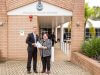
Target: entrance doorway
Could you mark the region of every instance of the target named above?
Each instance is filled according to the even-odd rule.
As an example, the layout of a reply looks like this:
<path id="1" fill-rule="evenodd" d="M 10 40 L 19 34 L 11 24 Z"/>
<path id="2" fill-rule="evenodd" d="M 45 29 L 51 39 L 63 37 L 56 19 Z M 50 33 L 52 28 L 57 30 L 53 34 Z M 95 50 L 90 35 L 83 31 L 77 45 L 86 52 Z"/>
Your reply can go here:
<path id="1" fill-rule="evenodd" d="M 61 55 L 61 57 L 65 58 L 62 56 L 64 54 L 65 55 L 66 55 L 67 51 L 67 44 L 65 44 L 64 39 L 65 28 L 68 28 L 68 25 L 71 20 L 72 17 L 70 16 L 38 16 L 38 20 L 39 28 L 40 37 L 42 38 L 43 33 L 48 33 L 49 37 L 53 32 L 55 34 L 56 40 L 54 41 L 57 41 L 58 37 L 60 41 L 57 42 L 54 47 L 54 52 L 57 52 L 58 50 L 59 53 L 54 53 L 54 54 L 58 54 L 59 55 L 61 51 L 61 53 L 64 53 L 62 54 Z M 56 55 L 54 55 L 55 58 L 55 59 L 59 57 L 55 57 Z M 50 36 L 49 38 L 51 38 Z"/>
<path id="2" fill-rule="evenodd" d="M 40 33 L 39 31 L 40 35 L 40 37 L 41 39 L 44 33 L 48 33 L 48 35 L 51 35 L 52 31 L 52 28 L 40 28 Z M 50 38 L 49 37 L 49 39 L 50 39 Z"/>

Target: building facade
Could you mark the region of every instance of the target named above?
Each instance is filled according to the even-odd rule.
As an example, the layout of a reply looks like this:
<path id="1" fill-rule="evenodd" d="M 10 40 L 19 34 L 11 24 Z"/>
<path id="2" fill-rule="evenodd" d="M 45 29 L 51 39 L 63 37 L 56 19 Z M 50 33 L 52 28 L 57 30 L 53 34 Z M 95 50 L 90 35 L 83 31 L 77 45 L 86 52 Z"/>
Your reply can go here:
<path id="1" fill-rule="evenodd" d="M 80 47 L 84 39 L 84 0 L 42 0 L 43 8 L 45 11 L 38 11 L 34 5 L 38 3 L 37 0 L 0 0 L 0 59 L 6 60 L 8 59 L 12 59 L 17 60 L 15 59 L 21 60 L 25 60 L 27 57 L 27 44 L 25 42 L 26 38 L 28 33 L 32 32 L 32 29 L 34 26 L 38 28 L 37 30 L 37 34 L 39 34 L 43 31 L 40 30 L 47 28 L 52 28 L 52 32 L 55 31 L 56 31 L 56 26 L 64 23 L 70 21 L 72 21 L 71 34 L 71 54 L 74 51 L 80 51 Z M 30 21 L 30 16 L 32 17 L 32 21 Z M 46 11 L 50 11 L 47 13 L 43 13 Z M 33 4 L 33 8 L 32 10 L 32 6 Z M 36 11 L 36 12 L 33 11 L 37 10 Z M 63 38 L 62 36 L 61 38 Z M 53 12 L 50 12 L 51 11 Z M 62 32 L 61 33 L 62 35 Z"/>

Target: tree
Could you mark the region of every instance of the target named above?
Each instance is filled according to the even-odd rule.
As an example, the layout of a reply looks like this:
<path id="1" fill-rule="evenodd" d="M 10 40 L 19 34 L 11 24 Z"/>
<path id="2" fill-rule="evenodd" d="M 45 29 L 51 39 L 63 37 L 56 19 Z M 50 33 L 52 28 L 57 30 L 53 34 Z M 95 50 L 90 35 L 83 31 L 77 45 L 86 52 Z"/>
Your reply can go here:
<path id="1" fill-rule="evenodd" d="M 71 31 L 71 26 L 72 28 L 71 24 L 72 26 L 72 21 L 70 21 L 68 25 L 68 31 L 70 34 Z"/>
<path id="2" fill-rule="evenodd" d="M 94 20 L 100 20 L 100 7 L 93 7 L 95 11 L 94 11 L 96 15 L 91 18 Z"/>
<path id="3" fill-rule="evenodd" d="M 92 24 L 88 19 L 92 17 L 93 16 L 95 16 L 95 12 L 93 8 L 88 6 L 88 3 L 86 3 L 85 6 L 85 24 L 84 28 L 86 28 L 87 21 L 89 24 L 89 31 L 91 36 L 93 37 L 97 36 L 96 35 L 95 29 Z"/>
<path id="4" fill-rule="evenodd" d="M 88 21 L 89 23 L 89 31 L 92 38 L 94 38 L 96 35 L 96 30 L 95 29 L 90 21 Z"/>
<path id="5" fill-rule="evenodd" d="M 85 25 L 86 27 L 86 22 L 87 22 L 89 18 L 95 15 L 95 12 L 93 8 L 88 6 L 88 3 L 86 3 L 85 6 Z"/>

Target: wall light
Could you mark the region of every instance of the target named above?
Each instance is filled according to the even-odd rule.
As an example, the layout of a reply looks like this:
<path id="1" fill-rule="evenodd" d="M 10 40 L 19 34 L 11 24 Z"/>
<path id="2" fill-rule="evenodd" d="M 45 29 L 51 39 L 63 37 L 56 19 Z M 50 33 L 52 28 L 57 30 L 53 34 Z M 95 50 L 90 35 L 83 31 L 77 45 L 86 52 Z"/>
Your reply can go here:
<path id="1" fill-rule="evenodd" d="M 80 22 L 77 22 L 76 25 L 78 28 L 80 26 Z"/>
<path id="2" fill-rule="evenodd" d="M 0 26 L 3 26 L 3 22 L 0 22 Z"/>

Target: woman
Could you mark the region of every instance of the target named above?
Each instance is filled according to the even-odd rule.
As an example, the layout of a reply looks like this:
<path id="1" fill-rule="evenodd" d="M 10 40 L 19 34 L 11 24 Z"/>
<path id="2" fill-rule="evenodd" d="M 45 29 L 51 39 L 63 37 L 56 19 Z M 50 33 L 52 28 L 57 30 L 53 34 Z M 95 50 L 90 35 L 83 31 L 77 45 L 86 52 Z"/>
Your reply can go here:
<path id="1" fill-rule="evenodd" d="M 41 56 L 42 64 L 43 68 L 41 73 L 45 73 L 47 69 L 47 74 L 51 73 L 50 72 L 50 64 L 51 54 L 51 50 L 52 44 L 51 40 L 48 39 L 48 36 L 45 32 L 43 35 L 43 39 L 41 41 L 42 46 L 41 50 L 40 54 L 41 52 Z"/>

